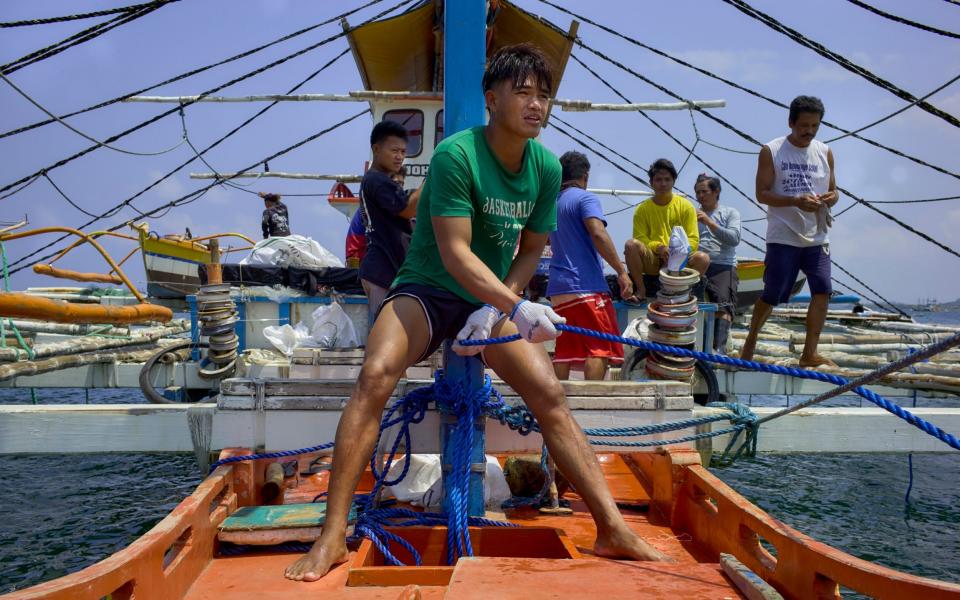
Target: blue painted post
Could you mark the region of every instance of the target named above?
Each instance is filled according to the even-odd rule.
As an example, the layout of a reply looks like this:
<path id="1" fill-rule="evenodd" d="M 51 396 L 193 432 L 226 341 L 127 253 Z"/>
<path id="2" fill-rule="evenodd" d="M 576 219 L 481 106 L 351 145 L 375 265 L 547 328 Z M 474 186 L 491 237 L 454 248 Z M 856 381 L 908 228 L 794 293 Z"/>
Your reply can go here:
<path id="1" fill-rule="evenodd" d="M 485 428 L 486 418 L 481 414 L 474 423 L 473 443 L 470 452 L 470 474 L 467 506 L 469 516 L 485 516 L 484 492 L 484 484 L 486 467 L 485 448 Z M 444 343 L 444 365 L 443 378 L 456 382 L 463 382 L 465 390 L 469 393 L 474 392 L 484 384 L 484 367 L 481 361 L 474 357 L 464 357 L 456 354 L 451 348 L 451 341 Z M 458 420 L 456 415 L 440 413 L 440 440 L 444 483 L 443 508 L 447 514 L 453 513 L 453 507 L 448 506 L 449 496 L 446 492 L 447 486 L 446 481 L 454 461 L 456 441 L 453 434 Z"/>
<path id="2" fill-rule="evenodd" d="M 279 325 L 283 326 L 291 323 L 291 304 L 286 302 L 278 304 L 278 309 Z"/>
<path id="3" fill-rule="evenodd" d="M 455 133 L 484 123 L 485 107 L 481 85 L 486 59 L 485 25 L 486 15 L 486 0 L 459 0 L 444 3 L 444 70 L 444 132 L 447 137 Z"/>
<path id="4" fill-rule="evenodd" d="M 443 50 L 444 68 L 444 130 L 446 136 L 484 123 L 485 109 L 481 81 L 486 62 L 486 18 L 487 2 L 483 0 L 459 0 L 444 3 L 444 46 Z M 470 516 L 484 516 L 483 486 L 485 471 L 485 424 L 482 418 L 475 424 L 474 440 L 470 460 L 472 465 L 470 479 L 468 510 Z M 462 357 L 453 352 L 448 341 L 444 347 L 444 377 L 465 381 L 467 393 L 477 390 L 483 383 L 483 365 L 479 359 Z M 442 465 L 452 464 L 452 452 L 453 444 L 449 444 L 449 433 L 455 426 L 455 422 L 449 422 L 447 415 L 441 415 L 441 431 Z M 448 515 L 452 509 L 447 506 L 448 498 L 444 493 L 443 506 Z M 447 475 L 446 470 L 443 475 L 445 490 Z"/>
<path id="5" fill-rule="evenodd" d="M 235 328 L 235 332 L 238 338 L 238 351 L 241 352 L 246 349 L 246 338 L 247 316 L 247 311 L 246 300 L 241 300 L 236 303 L 238 318 Z"/>
<path id="6" fill-rule="evenodd" d="M 191 359 L 194 361 L 200 361 L 200 349 L 198 345 L 200 341 L 200 329 L 198 319 L 198 307 L 196 295 L 187 295 L 186 298 L 190 312 L 191 332 L 191 344 L 192 342 Z"/>

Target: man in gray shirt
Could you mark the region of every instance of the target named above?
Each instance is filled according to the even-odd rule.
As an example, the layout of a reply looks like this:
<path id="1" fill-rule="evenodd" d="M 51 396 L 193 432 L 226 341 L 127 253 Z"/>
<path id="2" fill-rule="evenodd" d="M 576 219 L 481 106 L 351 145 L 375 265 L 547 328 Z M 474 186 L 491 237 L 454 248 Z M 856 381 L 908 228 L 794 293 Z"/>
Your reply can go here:
<path id="1" fill-rule="evenodd" d="M 698 228 L 700 237 L 699 249 L 710 256 L 710 265 L 705 274 L 707 299 L 719 305 L 714 338 L 714 349 L 722 350 L 726 347 L 730 326 L 736 311 L 738 279 L 736 257 L 736 248 L 740 242 L 741 230 L 741 219 L 738 211 L 732 207 L 719 205 L 721 186 L 719 178 L 702 173 L 697 179 L 695 187 L 696 197 L 701 206 L 697 211 Z"/>

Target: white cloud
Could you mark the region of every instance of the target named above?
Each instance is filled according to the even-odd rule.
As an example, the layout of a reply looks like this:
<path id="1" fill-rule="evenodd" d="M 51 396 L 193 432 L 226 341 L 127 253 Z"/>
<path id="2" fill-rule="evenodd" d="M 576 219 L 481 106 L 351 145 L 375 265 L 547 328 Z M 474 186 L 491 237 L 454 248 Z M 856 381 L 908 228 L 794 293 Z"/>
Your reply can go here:
<path id="1" fill-rule="evenodd" d="M 692 50 L 677 53 L 678 57 L 694 65 L 718 75 L 748 83 L 759 83 L 775 81 L 780 75 L 778 67 L 776 63 L 779 57 L 778 53 L 767 50 L 739 50 L 735 51 L 721 50 Z"/>
<path id="2" fill-rule="evenodd" d="M 796 73 L 793 77 L 796 81 L 806 84 L 817 83 L 835 83 L 847 81 L 853 78 L 853 74 L 836 65 L 825 63 L 821 63 L 800 71 Z"/>

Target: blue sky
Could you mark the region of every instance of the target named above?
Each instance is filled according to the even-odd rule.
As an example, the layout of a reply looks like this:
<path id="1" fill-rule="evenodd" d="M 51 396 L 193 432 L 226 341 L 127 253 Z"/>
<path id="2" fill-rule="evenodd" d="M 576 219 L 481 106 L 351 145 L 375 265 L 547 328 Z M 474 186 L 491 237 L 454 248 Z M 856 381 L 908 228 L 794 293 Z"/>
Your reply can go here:
<path id="1" fill-rule="evenodd" d="M 348 10 L 362 2 L 183 0 L 52 58 L 12 73 L 10 79 L 58 115 L 119 95 L 237 53 Z M 826 105 L 828 120 L 848 128 L 857 128 L 902 107 L 905 102 L 751 19 L 719 0 L 675 0 L 671 3 L 556 0 L 560 4 L 641 41 L 784 102 L 799 94 L 819 95 Z M 889 21 L 841 0 L 809 0 L 803 3 L 752 0 L 754 6 L 920 97 L 957 75 L 960 42 Z M 831 232 L 831 251 L 835 259 L 888 298 L 907 301 L 930 296 L 945 300 L 960 297 L 960 260 L 860 206 L 840 217 Z M 786 111 L 675 64 L 584 23 L 579 34 L 586 43 L 689 99 L 726 99 L 715 114 L 764 142 L 787 133 Z M 833 143 L 839 184 L 869 200 L 897 200 L 959 195 L 959 181 L 850 138 Z M 101 148 L 49 175 L 83 209 L 99 213 L 138 191 L 193 154 L 184 146 L 162 156 L 134 157 Z M 340 103 L 282 103 L 206 156 L 219 171 L 242 168 L 363 109 L 363 105 Z M 216 188 L 199 200 L 151 221 L 151 228 L 168 234 L 189 227 L 196 236 L 231 229 L 259 238 L 259 198 L 230 188 Z M 556 114 L 644 166 L 662 155 L 681 165 L 688 154 L 635 113 L 562 113 Z M 914 107 L 864 135 L 952 171 L 960 172 L 959 130 Z M 360 173 L 368 154 L 367 141 L 371 120 L 366 116 L 269 164 L 274 171 Z M 10 183 L 89 145 L 87 141 L 56 124 L 0 140 L 0 186 Z M 28 215 L 32 226 L 78 225 L 88 219 L 41 180 L 0 203 L 0 220 L 13 221 Z M 334 23 L 247 58 L 150 92 L 159 95 L 196 94 L 340 31 Z M 293 227 L 342 257 L 346 220 L 321 197 L 287 197 Z M 225 95 L 281 93 L 347 47 L 343 38 L 221 92 Z M 960 201 L 886 206 L 882 208 L 951 247 L 960 249 Z M 186 109 L 190 140 L 203 147 L 261 108 L 261 104 L 199 104 Z M 169 105 L 119 104 L 70 119 L 71 125 L 102 139 L 165 110 Z M 95 23 L 80 22 L 8 29 L 0 36 L 0 59 L 6 63 Z M 938 0 L 871 0 L 879 8 L 933 26 L 960 32 L 960 7 Z M 0 7 L 0 20 L 7 21 L 112 8 L 126 3 L 5 0 Z M 752 196 L 756 157 L 713 148 L 700 142 L 696 153 Z M 582 49 L 574 53 L 634 101 L 670 101 L 664 94 Z M 177 144 L 182 134 L 179 119 L 172 115 L 115 143 L 119 148 L 155 152 Z M 363 87 L 349 54 L 302 89 L 304 93 L 342 93 Z M 572 60 L 556 96 L 610 102 L 619 100 Z M 145 211 L 204 185 L 186 174 L 206 170 L 198 161 L 135 201 Z M 45 117 L 0 81 L 0 130 L 6 131 Z M 637 189 L 638 183 L 592 154 L 592 186 Z M 753 150 L 748 143 L 699 115 L 696 123 L 702 140 L 736 149 Z M 686 111 L 651 115 L 689 147 L 695 140 L 690 115 Z M 327 193 L 330 183 L 271 180 L 248 189 L 288 193 Z M 928 99 L 952 115 L 960 115 L 959 82 Z M 106 271 L 90 250 L 72 254 L 59 265 L 85 271 Z M 566 28 L 571 19 L 536 0 L 521 0 L 517 4 Z M 609 228 L 618 245 L 630 234 L 631 210 L 610 216 Z M 720 198 L 751 220 L 763 214 L 727 187 Z M 557 154 L 577 146 L 548 126 L 541 140 Z M 6 244 L 13 261 L 51 238 L 34 238 Z M 58 284 L 25 269 L 13 277 L 14 287 Z M 687 191 L 704 166 L 692 157 L 680 176 L 678 186 Z M 355 24 L 396 3 L 387 1 L 349 17 Z M 129 209 L 101 223 L 111 225 L 135 218 L 136 212 Z M 128 274 L 143 287 L 142 263 L 131 261 Z M 107 242 L 114 255 L 126 255 L 127 243 Z M 609 211 L 624 206 L 617 198 L 603 198 Z M 764 222 L 748 225 L 762 235 Z M 853 201 L 842 196 L 840 210 Z M 823 127 L 821 140 L 834 135 Z M 758 255 L 746 247 L 740 254 Z"/>

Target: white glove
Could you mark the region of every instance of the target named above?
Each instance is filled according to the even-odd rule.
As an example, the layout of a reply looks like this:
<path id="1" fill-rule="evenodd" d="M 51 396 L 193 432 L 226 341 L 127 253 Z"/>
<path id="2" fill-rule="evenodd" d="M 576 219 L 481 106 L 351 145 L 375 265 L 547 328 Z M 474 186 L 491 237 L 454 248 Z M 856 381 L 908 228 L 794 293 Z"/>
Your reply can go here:
<path id="1" fill-rule="evenodd" d="M 479 345 L 465 346 L 458 344 L 459 340 L 471 339 L 476 340 L 489 338 L 493 327 L 501 318 L 502 314 L 496 309 L 489 305 L 485 305 L 470 314 L 464 327 L 459 331 L 451 348 L 460 356 L 471 356 L 480 353 L 485 346 Z"/>
<path id="2" fill-rule="evenodd" d="M 541 343 L 558 337 L 561 333 L 556 329 L 555 324 L 566 323 L 566 319 L 558 315 L 549 306 L 522 300 L 513 308 L 510 318 L 516 325 L 521 336 L 531 343 Z"/>

